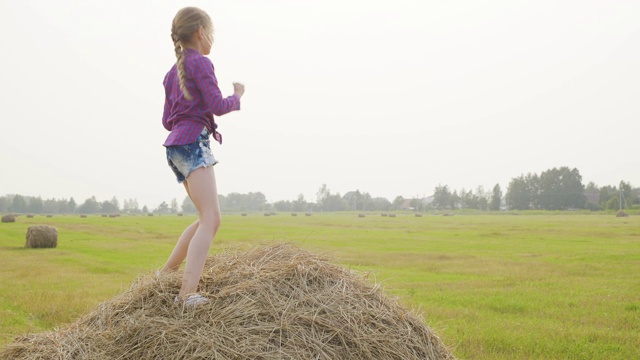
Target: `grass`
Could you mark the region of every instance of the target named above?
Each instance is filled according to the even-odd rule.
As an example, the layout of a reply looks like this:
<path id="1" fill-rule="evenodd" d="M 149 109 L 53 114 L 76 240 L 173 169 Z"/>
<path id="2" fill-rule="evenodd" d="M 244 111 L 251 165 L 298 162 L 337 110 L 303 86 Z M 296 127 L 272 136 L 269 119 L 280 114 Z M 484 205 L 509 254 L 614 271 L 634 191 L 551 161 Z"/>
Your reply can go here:
<path id="1" fill-rule="evenodd" d="M 303 248 L 327 254 L 343 265 L 362 271 L 370 271 L 388 292 L 401 297 L 407 306 L 420 308 L 427 324 L 439 334 L 461 359 L 635 359 L 640 353 L 640 216 L 617 218 L 610 214 L 527 213 L 517 216 L 505 214 L 467 214 L 448 217 L 428 215 L 418 218 L 406 213 L 393 218 L 372 214 L 360 219 L 354 212 L 293 217 L 288 214 L 266 217 L 255 213 L 243 218 L 238 214 L 226 215 L 211 252 L 218 252 L 226 248 L 245 248 L 265 243 L 292 242 Z M 181 231 L 196 218 L 171 216 L 102 218 L 96 215 L 83 219 L 76 215 L 49 217 L 40 216 L 30 219 L 20 215 L 15 223 L 0 224 L 0 346 L 20 334 L 47 330 L 75 320 L 98 303 L 124 291 L 140 273 L 150 271 L 162 265 Z M 51 224 L 59 229 L 59 244 L 57 249 L 23 249 L 27 227 L 33 224 Z"/>

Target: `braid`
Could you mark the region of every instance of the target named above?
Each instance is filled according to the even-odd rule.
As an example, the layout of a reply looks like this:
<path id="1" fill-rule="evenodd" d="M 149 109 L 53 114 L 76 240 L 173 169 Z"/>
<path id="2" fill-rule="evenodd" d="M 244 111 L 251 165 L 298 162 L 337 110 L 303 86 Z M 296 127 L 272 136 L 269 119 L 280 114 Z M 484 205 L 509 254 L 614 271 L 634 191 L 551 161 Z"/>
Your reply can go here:
<path id="1" fill-rule="evenodd" d="M 184 58 L 181 43 L 177 35 L 172 34 L 172 38 L 174 41 L 175 53 L 177 60 L 177 68 L 179 80 L 180 88 L 183 92 L 184 96 L 187 100 L 192 100 L 192 97 L 188 91 L 186 87 L 185 71 Z"/>
<path id="2" fill-rule="evenodd" d="M 171 35 L 174 45 L 174 49 L 177 61 L 176 62 L 177 69 L 180 87 L 186 100 L 192 100 L 192 97 L 187 88 L 186 83 L 186 72 L 185 68 L 184 51 L 183 53 L 185 43 L 189 43 L 194 34 L 199 28 L 203 28 L 210 32 L 213 32 L 213 25 L 208 14 L 202 10 L 194 7 L 187 7 L 178 11 L 172 23 Z"/>

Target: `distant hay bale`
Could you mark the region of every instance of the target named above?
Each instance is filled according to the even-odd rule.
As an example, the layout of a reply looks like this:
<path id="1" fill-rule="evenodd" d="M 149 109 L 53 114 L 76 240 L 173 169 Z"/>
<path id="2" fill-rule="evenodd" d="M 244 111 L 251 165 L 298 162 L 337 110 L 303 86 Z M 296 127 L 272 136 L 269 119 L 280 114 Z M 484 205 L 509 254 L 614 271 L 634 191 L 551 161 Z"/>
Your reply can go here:
<path id="1" fill-rule="evenodd" d="M 452 213 L 444 213 L 443 216 L 454 216 L 454 214 Z"/>
<path id="2" fill-rule="evenodd" d="M 110 218 L 114 218 L 118 216 L 115 214 L 109 214 L 108 217 Z"/>
<path id="3" fill-rule="evenodd" d="M 178 217 L 182 217 L 183 215 L 183 213 L 178 213 L 177 215 Z"/>
<path id="4" fill-rule="evenodd" d="M 48 218 L 52 218 L 54 216 L 50 214 L 49 214 L 45 216 Z"/>
<path id="5" fill-rule="evenodd" d="M 12 214 L 9 214 L 2 216 L 1 222 L 4 223 L 11 223 L 15 222 L 16 216 Z"/>
<path id="6" fill-rule="evenodd" d="M 85 214 L 79 216 L 82 218 L 87 218 L 87 215 L 83 215 Z"/>
<path id="7" fill-rule="evenodd" d="M 416 212 L 415 217 L 421 217 L 424 216 L 420 213 L 417 213 Z"/>
<path id="8" fill-rule="evenodd" d="M 627 217 L 629 216 L 625 211 L 621 210 L 620 210 L 616 213 L 616 217 Z"/>
<path id="9" fill-rule="evenodd" d="M 26 241 L 25 248 L 53 248 L 57 247 L 58 237 L 58 233 L 56 228 L 52 226 L 44 225 L 36 225 L 32 226 L 29 226 L 27 232 L 26 237 Z"/>
<path id="10" fill-rule="evenodd" d="M 418 359 L 445 360 L 454 359 L 452 353 L 415 312 L 403 308 L 396 299 L 385 295 L 379 284 L 373 284 L 365 275 L 331 263 L 324 258 L 286 244 L 258 248 L 245 252 L 221 254 L 207 258 L 200 287 L 211 302 L 192 308 L 186 308 L 172 302 L 180 287 L 182 274 L 178 272 L 158 276 L 150 274 L 140 277 L 126 292 L 98 305 L 95 309 L 72 324 L 38 334 L 31 333 L 19 337 L 0 351 L 0 359 L 196 359 L 374 359 L 378 360 L 397 359 L 409 360 Z"/>
<path id="11" fill-rule="evenodd" d="M 305 213 L 305 216 L 312 216 L 312 213 L 307 213 L 309 212 Z"/>
<path id="12" fill-rule="evenodd" d="M 107 217 L 107 214 L 101 214 L 101 217 Z"/>
<path id="13" fill-rule="evenodd" d="M 272 216 L 278 215 L 276 213 L 276 212 L 271 211 L 270 214 Z"/>
<path id="14" fill-rule="evenodd" d="M 392 213 L 387 216 L 395 218 L 396 216 L 396 214 Z"/>
<path id="15" fill-rule="evenodd" d="M 241 216 L 247 216 L 247 213 L 241 213 Z"/>
<path id="16" fill-rule="evenodd" d="M 26 217 L 29 218 L 34 218 L 34 215 L 32 214 L 27 214 Z"/>
<path id="17" fill-rule="evenodd" d="M 272 213 L 266 212 L 265 211 L 264 216 L 268 217 L 272 215 L 270 214 Z"/>
<path id="18" fill-rule="evenodd" d="M 147 216 L 154 216 L 154 214 L 152 213 L 148 213 Z"/>
<path id="19" fill-rule="evenodd" d="M 294 212 L 295 213 L 291 213 L 291 216 L 295 216 L 293 217 L 298 216 L 298 214 Z"/>
<path id="20" fill-rule="evenodd" d="M 358 216 L 360 218 L 364 218 L 366 215 L 362 213 L 359 213 Z"/>
<path id="21" fill-rule="evenodd" d="M 382 213 L 381 215 L 382 217 L 386 217 L 389 215 L 386 213 Z"/>

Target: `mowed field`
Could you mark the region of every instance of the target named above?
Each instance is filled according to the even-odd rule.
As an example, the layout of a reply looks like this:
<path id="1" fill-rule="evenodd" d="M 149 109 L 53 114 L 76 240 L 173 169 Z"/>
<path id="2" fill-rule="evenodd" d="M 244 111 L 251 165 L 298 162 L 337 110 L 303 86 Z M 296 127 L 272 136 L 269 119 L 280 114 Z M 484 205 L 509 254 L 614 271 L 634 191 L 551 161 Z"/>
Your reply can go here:
<path id="1" fill-rule="evenodd" d="M 446 217 L 428 213 L 419 218 L 408 213 L 392 218 L 370 213 L 363 219 L 353 213 L 300 215 L 280 214 L 268 217 L 251 212 L 247 217 L 227 213 L 211 251 L 215 253 L 231 249 L 245 249 L 263 244 L 290 242 L 303 249 L 324 254 L 350 269 L 367 272 L 392 296 L 399 296 L 406 307 L 419 308 L 426 322 L 453 349 L 455 356 L 464 359 L 640 359 L 640 215 L 617 219 L 613 214 L 550 213 L 492 214 L 458 214 Z M 19 216 L 15 223 L 0 223 L 0 347 L 19 334 L 49 330 L 73 321 L 102 301 L 126 290 L 140 274 L 153 271 L 162 265 L 184 227 L 196 219 L 192 216 L 124 216 L 109 219 L 98 216 L 59 215 L 51 218 Z M 25 237 L 28 225 L 47 224 L 58 227 L 59 241 L 57 249 L 24 249 Z"/>

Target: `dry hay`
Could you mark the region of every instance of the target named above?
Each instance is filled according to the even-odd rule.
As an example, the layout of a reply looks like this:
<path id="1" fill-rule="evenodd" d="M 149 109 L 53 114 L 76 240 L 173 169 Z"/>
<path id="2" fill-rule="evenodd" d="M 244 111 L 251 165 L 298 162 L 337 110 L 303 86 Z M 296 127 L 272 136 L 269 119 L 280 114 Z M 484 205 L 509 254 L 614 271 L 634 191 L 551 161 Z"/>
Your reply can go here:
<path id="1" fill-rule="evenodd" d="M 87 218 L 87 215 L 83 215 L 85 214 L 79 216 L 82 218 Z"/>
<path id="2" fill-rule="evenodd" d="M 366 215 L 362 213 L 359 213 L 358 216 L 360 218 L 364 218 Z"/>
<path id="3" fill-rule="evenodd" d="M 627 217 L 629 216 L 625 211 L 621 210 L 620 210 L 616 213 L 616 217 Z"/>
<path id="4" fill-rule="evenodd" d="M 381 213 L 381 217 L 386 217 L 389 215 L 386 213 Z"/>
<path id="5" fill-rule="evenodd" d="M 8 223 L 15 222 L 15 215 L 11 214 L 7 214 L 7 215 L 2 216 L 1 221 L 3 223 Z"/>
<path id="6" fill-rule="evenodd" d="M 246 217 L 247 215 L 247 213 L 241 213 L 241 216 Z"/>
<path id="7" fill-rule="evenodd" d="M 305 216 L 312 216 L 312 213 L 305 213 Z"/>
<path id="8" fill-rule="evenodd" d="M 152 213 L 148 213 L 147 216 L 149 216 L 153 217 L 155 215 Z"/>
<path id="9" fill-rule="evenodd" d="M 57 229 L 55 227 L 47 225 L 35 225 L 33 226 L 29 226 L 27 231 L 26 238 L 26 242 L 25 247 L 30 248 L 53 248 L 57 247 L 58 235 Z"/>
<path id="10" fill-rule="evenodd" d="M 392 214 L 387 215 L 390 217 L 394 217 L 395 219 L 396 215 L 397 214 L 392 213 Z"/>
<path id="11" fill-rule="evenodd" d="M 29 218 L 34 218 L 34 215 L 32 214 L 27 214 L 26 217 Z"/>
<path id="12" fill-rule="evenodd" d="M 290 216 L 294 216 L 294 217 L 298 216 L 298 214 L 294 212 L 290 214 L 292 215 Z"/>
<path id="13" fill-rule="evenodd" d="M 210 299 L 210 303 L 192 308 L 174 304 L 173 300 L 180 286 L 181 274 L 145 275 L 138 279 L 128 291 L 99 305 L 91 312 L 72 324 L 49 332 L 21 336 L 0 351 L 0 359 L 270 359 L 455 359 L 443 343 L 424 323 L 418 315 L 401 307 L 396 300 L 386 296 L 378 285 L 370 282 L 363 275 L 330 263 L 326 259 L 286 244 L 256 248 L 247 252 L 227 253 L 208 257 L 200 286 Z"/>
<path id="14" fill-rule="evenodd" d="M 424 216 L 420 213 L 417 213 L 416 212 L 415 217 L 421 217 Z"/>
<path id="15" fill-rule="evenodd" d="M 48 218 L 52 218 L 54 216 L 50 214 L 49 214 L 45 216 Z"/>

